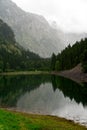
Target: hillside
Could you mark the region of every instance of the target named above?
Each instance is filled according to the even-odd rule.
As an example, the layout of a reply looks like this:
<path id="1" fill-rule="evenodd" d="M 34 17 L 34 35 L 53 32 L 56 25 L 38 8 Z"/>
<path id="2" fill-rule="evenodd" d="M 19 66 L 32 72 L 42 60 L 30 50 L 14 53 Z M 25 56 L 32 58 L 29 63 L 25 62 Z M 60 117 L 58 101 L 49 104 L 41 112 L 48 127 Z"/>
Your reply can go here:
<path id="1" fill-rule="evenodd" d="M 76 42 L 74 45 L 70 46 L 72 45 L 68 45 L 61 53 L 59 53 L 56 57 L 54 53 L 52 56 L 52 62 L 51 64 L 52 70 L 58 70 L 56 71 L 64 70 L 68 70 L 73 68 L 80 63 L 82 64 L 82 68 L 83 72 L 85 72 L 86 74 L 87 70 L 87 39 L 86 37 L 83 41 L 83 38 L 80 42 Z"/>
<path id="2" fill-rule="evenodd" d="M 23 70 L 39 70 L 37 69 L 41 70 L 45 69 L 46 70 L 48 68 L 47 65 L 49 66 L 49 60 L 47 59 L 43 59 L 41 58 L 37 55 L 32 52 L 31 52 L 28 50 L 23 49 L 20 45 L 16 42 L 14 34 L 11 28 L 5 23 L 1 20 L 0 21 L 0 72 L 8 71 Z"/>
<path id="3" fill-rule="evenodd" d="M 64 48 L 64 45 L 60 39 L 56 30 L 51 27 L 43 16 L 38 15 L 30 13 L 25 12 L 21 9 L 14 3 L 10 0 L 0 0 L 0 18 L 5 21 L 8 25 L 10 25 L 13 30 L 14 31 L 17 42 L 25 48 L 30 49 L 30 51 L 32 51 L 38 54 L 43 57 L 49 57 L 54 51 L 57 55 L 57 51 L 58 52 Z"/>
<path id="4" fill-rule="evenodd" d="M 78 83 L 85 82 L 86 84 L 87 80 L 87 73 L 83 73 L 82 69 L 81 64 L 78 64 L 77 66 L 72 69 L 59 72 L 55 72 L 54 74 L 62 76 L 70 79 L 73 80 Z"/>

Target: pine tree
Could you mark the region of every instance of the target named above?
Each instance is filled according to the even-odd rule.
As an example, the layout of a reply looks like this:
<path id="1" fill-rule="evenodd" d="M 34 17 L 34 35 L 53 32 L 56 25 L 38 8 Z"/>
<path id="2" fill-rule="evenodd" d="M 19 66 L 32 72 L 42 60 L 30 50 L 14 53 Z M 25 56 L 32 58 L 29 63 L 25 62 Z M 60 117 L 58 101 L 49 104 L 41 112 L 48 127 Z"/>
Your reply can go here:
<path id="1" fill-rule="evenodd" d="M 53 52 L 51 60 L 51 70 L 53 70 L 54 72 L 55 68 L 56 60 L 56 56 Z"/>

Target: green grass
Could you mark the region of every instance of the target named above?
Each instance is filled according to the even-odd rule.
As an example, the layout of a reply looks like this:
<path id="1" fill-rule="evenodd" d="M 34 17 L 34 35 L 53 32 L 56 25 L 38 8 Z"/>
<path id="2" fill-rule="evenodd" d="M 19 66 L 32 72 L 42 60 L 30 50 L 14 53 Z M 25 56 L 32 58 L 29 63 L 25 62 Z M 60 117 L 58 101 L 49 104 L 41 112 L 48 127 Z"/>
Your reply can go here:
<path id="1" fill-rule="evenodd" d="M 75 124 L 71 121 L 68 121 L 64 119 L 50 116 L 43 116 L 39 115 L 29 114 L 14 112 L 9 111 L 1 109 L 0 112 L 0 130 L 86 130 L 86 128 L 82 126 L 77 125 L 79 124 Z"/>
<path id="2" fill-rule="evenodd" d="M 43 74 L 49 74 L 49 72 L 45 71 L 19 71 L 17 72 L 4 72 L 0 73 L 0 75 L 29 75 L 34 74 L 32 75 Z"/>

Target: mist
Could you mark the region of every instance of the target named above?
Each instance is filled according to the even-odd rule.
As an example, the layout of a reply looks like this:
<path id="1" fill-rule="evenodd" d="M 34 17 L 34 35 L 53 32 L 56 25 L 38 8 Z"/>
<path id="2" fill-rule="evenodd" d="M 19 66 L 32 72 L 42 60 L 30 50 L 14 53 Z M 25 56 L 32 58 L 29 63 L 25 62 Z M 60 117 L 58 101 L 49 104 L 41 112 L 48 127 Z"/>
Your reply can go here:
<path id="1" fill-rule="evenodd" d="M 65 32 L 76 32 L 80 33 L 83 32 L 87 32 L 87 13 L 86 15 L 87 9 L 87 1 L 85 0 L 65 0 L 67 1 L 63 0 L 43 0 L 45 1 L 37 0 L 38 1 L 32 0 L 11 0 L 13 1 L 20 7 L 24 10 L 28 12 L 29 12 L 41 15 L 45 17 L 49 22 L 56 21 L 59 28 L 60 28 Z"/>

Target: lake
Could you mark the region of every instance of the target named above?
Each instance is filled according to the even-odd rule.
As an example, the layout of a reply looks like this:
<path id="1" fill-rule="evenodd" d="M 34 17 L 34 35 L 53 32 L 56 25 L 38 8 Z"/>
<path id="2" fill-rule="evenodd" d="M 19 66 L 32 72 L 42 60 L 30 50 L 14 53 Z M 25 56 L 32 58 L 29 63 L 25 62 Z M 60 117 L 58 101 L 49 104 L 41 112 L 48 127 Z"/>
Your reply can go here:
<path id="1" fill-rule="evenodd" d="M 31 113 L 35 113 L 51 115 L 55 115 L 60 117 L 64 117 L 64 118 L 73 120 L 82 124 L 85 125 L 87 124 L 87 85 L 86 83 L 78 84 L 71 80 L 61 77 L 53 75 L 54 76 L 48 75 L 30 75 L 28 76 L 0 76 L 0 106 L 3 107 L 13 109 L 24 112 Z"/>

